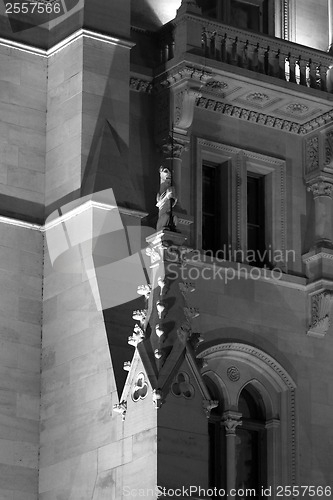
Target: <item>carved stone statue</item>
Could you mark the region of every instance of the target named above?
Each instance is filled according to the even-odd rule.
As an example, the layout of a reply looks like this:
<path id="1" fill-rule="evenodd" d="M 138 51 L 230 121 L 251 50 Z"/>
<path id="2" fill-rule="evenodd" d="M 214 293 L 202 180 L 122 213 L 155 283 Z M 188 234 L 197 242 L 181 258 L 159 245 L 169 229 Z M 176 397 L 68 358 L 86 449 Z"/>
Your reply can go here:
<path id="1" fill-rule="evenodd" d="M 177 201 L 175 190 L 172 184 L 172 178 L 171 171 L 166 167 L 161 166 L 159 170 L 160 174 L 160 189 L 157 195 L 157 201 L 156 206 L 158 207 L 159 211 L 157 226 L 157 230 L 167 229 L 174 230 L 177 223 L 177 217 L 172 214 L 172 208 L 176 205 Z"/>

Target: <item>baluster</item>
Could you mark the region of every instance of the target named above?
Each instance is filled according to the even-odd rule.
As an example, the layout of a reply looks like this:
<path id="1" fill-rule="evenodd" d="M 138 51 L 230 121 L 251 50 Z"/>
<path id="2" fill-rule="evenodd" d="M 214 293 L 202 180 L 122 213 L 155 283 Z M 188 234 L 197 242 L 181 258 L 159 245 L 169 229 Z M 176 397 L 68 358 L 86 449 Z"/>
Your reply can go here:
<path id="1" fill-rule="evenodd" d="M 232 64 L 232 57 L 233 43 L 232 39 L 227 37 L 227 34 L 226 36 L 226 40 L 225 38 L 226 44 L 225 43 L 226 49 L 226 54 L 227 56 L 226 61 L 228 64 Z"/>
<path id="2" fill-rule="evenodd" d="M 277 52 L 272 50 L 271 50 L 269 54 L 269 69 L 270 73 L 269 74 L 274 77 L 279 78 L 280 71 L 279 60 L 279 49 Z"/>
<path id="3" fill-rule="evenodd" d="M 176 41 L 172 40 L 169 45 L 169 59 L 172 59 L 174 57 L 175 47 L 175 42 Z"/>
<path id="4" fill-rule="evenodd" d="M 208 57 L 208 44 L 207 33 L 204 29 L 202 32 L 202 36 L 201 43 L 203 55 L 206 57 Z"/>
<path id="5" fill-rule="evenodd" d="M 320 64 L 319 68 L 320 80 L 320 89 L 324 91 L 327 91 L 327 74 L 328 68 L 325 66 L 321 64 Z"/>
<path id="6" fill-rule="evenodd" d="M 277 76 L 278 72 L 278 61 L 276 52 L 269 47 L 267 49 L 267 74 L 270 76 Z"/>
<path id="7" fill-rule="evenodd" d="M 289 82 L 296 83 L 295 66 L 296 62 L 296 58 L 289 53 L 288 57 L 289 67 Z"/>
<path id="8" fill-rule="evenodd" d="M 277 53 L 279 69 L 278 73 L 278 77 L 282 80 L 287 80 L 286 75 L 286 58 L 285 54 L 282 53 L 280 49 L 278 49 L 278 55 Z"/>
<path id="9" fill-rule="evenodd" d="M 307 61 L 301 58 L 301 55 L 298 60 L 299 64 L 300 72 L 300 85 L 305 86 L 306 86 L 306 75 L 307 65 Z"/>
<path id="10" fill-rule="evenodd" d="M 240 63 L 241 67 L 245 68 L 249 68 L 249 53 L 248 55 L 249 49 L 249 44 L 248 39 L 244 44 L 241 55 Z"/>
<path id="11" fill-rule="evenodd" d="M 238 50 L 237 52 L 238 46 L 238 37 L 236 37 L 234 42 L 232 43 L 231 54 L 231 64 L 237 66 L 238 64 Z"/>
<path id="12" fill-rule="evenodd" d="M 250 70 L 255 70 L 254 65 L 256 62 L 256 56 L 255 52 L 256 48 L 255 46 L 249 43 L 247 43 L 247 68 Z"/>
<path id="13" fill-rule="evenodd" d="M 258 43 L 254 50 L 252 54 L 252 68 L 254 71 L 259 72 L 259 43 Z"/>
<path id="14" fill-rule="evenodd" d="M 316 80 L 317 67 L 316 63 L 314 63 L 310 58 L 309 63 L 309 75 L 310 87 L 313 88 L 317 88 L 317 78 Z"/>
<path id="15" fill-rule="evenodd" d="M 265 73 L 265 63 L 266 53 L 266 49 L 259 46 L 258 47 L 258 71 L 261 73 Z"/>
<path id="16" fill-rule="evenodd" d="M 211 58 L 215 58 L 216 56 L 216 31 L 215 31 L 210 34 L 209 50 L 210 56 Z"/>
<path id="17" fill-rule="evenodd" d="M 164 62 L 167 62 L 169 59 L 169 47 L 167 43 L 165 43 L 164 50 Z"/>
<path id="18" fill-rule="evenodd" d="M 221 39 L 221 36 L 217 34 L 215 38 L 215 56 L 218 61 L 221 61 L 222 59 L 222 47 L 220 39 Z"/>
<path id="19" fill-rule="evenodd" d="M 228 58 L 227 49 L 227 36 L 225 33 L 225 35 L 221 37 L 221 58 L 222 62 L 227 62 Z"/>

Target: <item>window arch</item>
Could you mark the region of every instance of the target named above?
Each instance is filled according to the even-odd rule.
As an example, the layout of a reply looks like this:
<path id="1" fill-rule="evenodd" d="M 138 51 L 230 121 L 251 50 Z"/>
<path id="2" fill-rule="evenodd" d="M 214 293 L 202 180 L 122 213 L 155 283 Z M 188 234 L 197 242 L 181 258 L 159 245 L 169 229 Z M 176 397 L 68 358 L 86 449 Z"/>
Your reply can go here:
<path id="1" fill-rule="evenodd" d="M 211 460 L 210 471 L 210 485 L 228 490 L 235 488 L 255 489 L 259 500 L 261 487 L 281 485 L 296 485 L 296 433 L 295 410 L 295 384 L 290 376 L 276 360 L 258 348 L 241 343 L 232 342 L 216 345 L 201 352 L 199 356 L 205 360 L 204 379 L 209 381 L 207 385 L 214 398 L 220 401 L 220 408 L 212 412 L 209 421 L 210 455 Z"/>

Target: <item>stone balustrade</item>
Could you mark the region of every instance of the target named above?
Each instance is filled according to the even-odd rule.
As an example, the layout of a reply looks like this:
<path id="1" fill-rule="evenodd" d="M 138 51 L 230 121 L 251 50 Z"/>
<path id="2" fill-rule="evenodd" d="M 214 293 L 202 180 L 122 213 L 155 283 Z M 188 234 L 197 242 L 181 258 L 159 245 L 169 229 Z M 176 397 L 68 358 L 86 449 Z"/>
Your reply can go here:
<path id="1" fill-rule="evenodd" d="M 187 52 L 259 73 L 274 77 L 284 81 L 324 91 L 333 91 L 333 85 L 329 83 L 332 77 L 328 74 L 333 64 L 333 54 L 313 49 L 271 36 L 240 29 L 217 22 L 195 16 L 188 15 L 183 19 L 172 22 L 162 28 L 160 40 L 161 53 L 161 64 L 166 62 L 176 57 L 181 57 Z"/>

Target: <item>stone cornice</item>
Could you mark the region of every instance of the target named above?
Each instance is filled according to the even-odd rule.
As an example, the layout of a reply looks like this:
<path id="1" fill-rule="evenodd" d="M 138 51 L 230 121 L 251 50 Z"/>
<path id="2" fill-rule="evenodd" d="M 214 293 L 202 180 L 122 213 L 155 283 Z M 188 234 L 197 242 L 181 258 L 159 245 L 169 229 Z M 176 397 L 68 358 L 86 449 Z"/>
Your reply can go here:
<path id="1" fill-rule="evenodd" d="M 206 109 L 218 113 L 251 122 L 299 135 L 305 135 L 333 120 L 333 111 L 330 111 L 315 119 L 311 120 L 305 124 L 301 124 L 269 115 L 261 112 L 251 110 L 238 106 L 222 102 L 211 98 L 202 97 L 197 100 L 196 105 L 197 108 Z"/>
<path id="2" fill-rule="evenodd" d="M 53 55 L 77 40 L 83 38 L 91 39 L 113 45 L 121 46 L 128 49 L 132 48 L 136 44 L 129 40 L 112 36 L 85 29 L 80 29 L 70 35 L 63 40 L 47 50 L 38 48 L 31 45 L 2 38 L 0 38 L 0 45 L 3 46 L 20 51 L 28 53 L 41 57 L 47 58 Z"/>

